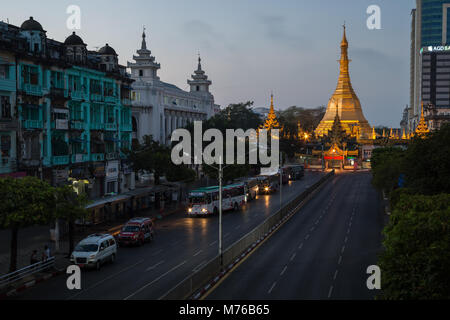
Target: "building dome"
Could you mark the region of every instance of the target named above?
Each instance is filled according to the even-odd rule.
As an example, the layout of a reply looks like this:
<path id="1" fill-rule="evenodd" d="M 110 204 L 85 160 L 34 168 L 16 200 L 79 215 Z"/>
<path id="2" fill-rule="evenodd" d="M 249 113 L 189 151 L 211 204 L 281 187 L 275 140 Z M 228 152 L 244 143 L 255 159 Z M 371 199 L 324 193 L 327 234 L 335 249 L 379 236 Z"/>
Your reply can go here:
<path id="1" fill-rule="evenodd" d="M 23 30 L 36 31 L 44 31 L 41 24 L 37 21 L 32 18 L 34 17 L 30 17 L 29 20 L 24 21 L 26 22 L 23 22 L 20 28 Z"/>
<path id="2" fill-rule="evenodd" d="M 73 31 L 72 35 L 71 35 L 65 39 L 64 44 L 67 45 L 84 45 L 84 43 L 82 39 L 77 35 Z"/>
<path id="3" fill-rule="evenodd" d="M 117 55 L 114 49 L 107 44 L 105 46 L 99 49 L 98 53 L 106 55 Z"/>

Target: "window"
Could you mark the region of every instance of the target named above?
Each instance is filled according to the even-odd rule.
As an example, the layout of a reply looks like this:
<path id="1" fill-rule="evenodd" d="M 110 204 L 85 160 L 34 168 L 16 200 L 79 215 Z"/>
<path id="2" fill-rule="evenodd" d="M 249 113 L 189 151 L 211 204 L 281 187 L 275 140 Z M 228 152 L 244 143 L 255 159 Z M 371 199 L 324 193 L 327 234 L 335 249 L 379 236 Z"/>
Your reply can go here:
<path id="1" fill-rule="evenodd" d="M 11 118 L 11 106 L 9 96 L 0 96 L 0 101 L 1 111 L 0 109 L 1 115 L 0 113 L 1 118 L 5 119 L 6 118 Z"/>
<path id="2" fill-rule="evenodd" d="M 196 91 L 200 91 L 200 86 L 197 85 L 196 87 Z"/>
<path id="3" fill-rule="evenodd" d="M 115 192 L 115 181 L 110 181 L 112 182 L 108 182 L 107 185 L 107 193 L 111 193 Z"/>
<path id="4" fill-rule="evenodd" d="M 6 65 L 0 65 L 0 79 L 8 79 L 9 77 L 9 67 Z"/>
<path id="5" fill-rule="evenodd" d="M 139 76 L 142 77 L 143 75 L 143 70 L 139 70 Z"/>
<path id="6" fill-rule="evenodd" d="M 11 136 L 9 135 L 1 135 L 0 144 L 1 156 L 2 158 L 6 158 L 10 157 L 11 141 Z"/>

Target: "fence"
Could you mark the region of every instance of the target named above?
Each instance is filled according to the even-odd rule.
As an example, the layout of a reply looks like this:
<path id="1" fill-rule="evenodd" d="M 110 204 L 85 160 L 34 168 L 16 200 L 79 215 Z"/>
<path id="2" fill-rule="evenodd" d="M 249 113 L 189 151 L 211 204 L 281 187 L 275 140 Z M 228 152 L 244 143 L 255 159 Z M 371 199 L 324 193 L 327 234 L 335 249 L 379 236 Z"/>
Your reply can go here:
<path id="1" fill-rule="evenodd" d="M 46 270 L 53 267 L 55 261 L 55 257 L 50 257 L 45 261 L 41 261 L 23 268 L 0 277 L 0 288 L 11 284 L 33 274 Z"/>
<path id="2" fill-rule="evenodd" d="M 324 182 L 334 175 L 334 170 L 323 177 L 317 182 L 302 193 L 285 206 L 269 217 L 265 221 L 233 244 L 224 251 L 222 256 L 224 268 L 230 264 L 232 264 L 259 240 L 263 238 L 275 228 L 277 224 L 283 220 L 291 211 L 296 210 L 302 203 L 302 201 L 323 185 Z M 159 299 L 178 300 L 187 299 L 216 276 L 219 275 L 222 270 L 220 262 L 220 256 L 217 256 L 211 260 L 201 269 L 193 273 Z"/>

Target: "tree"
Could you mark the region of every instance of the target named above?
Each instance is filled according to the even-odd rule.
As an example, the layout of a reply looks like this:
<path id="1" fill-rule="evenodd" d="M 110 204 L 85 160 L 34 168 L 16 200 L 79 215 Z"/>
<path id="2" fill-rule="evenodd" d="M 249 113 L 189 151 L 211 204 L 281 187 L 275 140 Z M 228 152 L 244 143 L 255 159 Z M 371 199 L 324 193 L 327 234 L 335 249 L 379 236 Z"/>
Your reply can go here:
<path id="1" fill-rule="evenodd" d="M 69 255 L 73 252 L 74 248 L 74 226 L 75 220 L 80 219 L 84 219 L 87 215 L 88 212 L 85 208 L 88 202 L 87 196 L 83 193 L 77 194 L 74 190 L 72 186 L 66 185 L 55 189 L 56 202 L 55 209 L 56 214 L 56 218 L 64 219 L 68 223 L 69 229 Z"/>
<path id="2" fill-rule="evenodd" d="M 373 150 L 371 159 L 371 163 L 373 178 L 372 182 L 377 188 L 381 190 L 385 190 L 388 194 L 392 191 L 397 187 L 399 178 L 404 169 L 403 160 L 405 151 L 400 148 L 396 147 L 386 147 L 384 148 L 378 148 Z"/>
<path id="3" fill-rule="evenodd" d="M 54 189 L 46 182 L 33 177 L 26 177 L 18 179 L 13 178 L 0 178 L 0 227 L 5 228 L 9 228 L 11 232 L 10 265 L 10 272 L 17 270 L 17 255 L 18 233 L 20 228 L 40 224 L 45 224 L 54 219 L 55 198 Z"/>
<path id="4" fill-rule="evenodd" d="M 151 136 L 147 135 L 143 137 L 144 143 L 142 144 L 136 141 L 131 151 L 126 151 L 135 171 L 145 171 L 153 173 L 155 182 L 156 185 L 160 184 L 160 177 L 166 173 L 171 166 L 170 152 L 170 148 L 161 144 L 158 142 L 153 140 Z"/>
<path id="5" fill-rule="evenodd" d="M 381 298 L 388 299 L 450 299 L 450 254 L 450 194 L 441 194 L 432 196 L 420 195 L 412 195 L 408 192 L 401 192 L 393 208 L 389 223 L 384 231 L 385 239 L 383 243 L 385 249 L 379 258 L 379 265 L 382 271 L 381 284 L 383 292 Z"/>

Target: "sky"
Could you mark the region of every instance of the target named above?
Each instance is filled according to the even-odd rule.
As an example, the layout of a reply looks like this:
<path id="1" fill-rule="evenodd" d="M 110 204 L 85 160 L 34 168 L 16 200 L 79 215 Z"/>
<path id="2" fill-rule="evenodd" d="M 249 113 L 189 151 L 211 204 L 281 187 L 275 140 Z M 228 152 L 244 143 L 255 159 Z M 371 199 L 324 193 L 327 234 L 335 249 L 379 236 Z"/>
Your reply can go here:
<path id="1" fill-rule="evenodd" d="M 162 81 L 172 83 L 185 90 L 189 88 L 186 82 L 197 66 L 197 53 L 201 54 L 203 68 L 212 82 L 211 91 L 217 103 L 224 107 L 231 103 L 254 101 L 254 107 L 268 106 L 273 91 L 275 109 L 284 109 L 294 105 L 300 107 L 314 107 L 327 104 L 337 84 L 342 26 L 345 20 L 349 45 L 350 74 L 353 87 L 360 100 L 364 115 L 372 126 L 383 125 L 390 127 L 399 127 L 403 109 L 409 102 L 409 66 L 411 11 L 415 6 L 415 0 L 188 0 L 135 0 L 119 1 L 103 0 L 77 1 L 53 0 L 31 1 L 19 0 L 2 3 L 0 19 L 18 26 L 31 16 L 42 24 L 49 38 L 62 41 L 73 32 L 65 26 L 69 15 L 66 11 L 69 5 L 78 5 L 81 11 L 81 29 L 76 31 L 88 45 L 88 49 L 95 50 L 107 43 L 115 49 L 119 56 L 119 63 L 126 65 L 140 45 L 142 29 L 145 24 L 147 37 L 147 46 L 162 66 L 158 73 Z M 365 24 L 369 16 L 366 12 L 368 5 L 378 5 L 381 10 L 381 29 L 369 30 Z"/>

